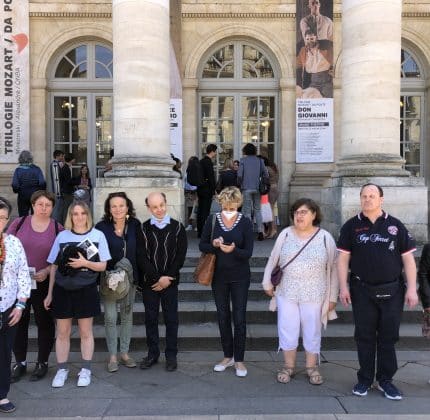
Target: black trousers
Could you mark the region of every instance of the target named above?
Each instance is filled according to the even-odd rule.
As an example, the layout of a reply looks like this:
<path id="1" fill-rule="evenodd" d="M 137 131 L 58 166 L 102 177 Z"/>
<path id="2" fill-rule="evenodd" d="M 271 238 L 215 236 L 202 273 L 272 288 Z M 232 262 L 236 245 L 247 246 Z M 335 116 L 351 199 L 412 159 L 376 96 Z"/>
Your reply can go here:
<path id="1" fill-rule="evenodd" d="M 27 302 L 26 308 L 23 312 L 20 322 L 18 324 L 15 341 L 13 348 L 14 355 L 17 362 L 21 362 L 26 360 L 28 343 L 28 331 L 30 319 L 30 309 L 33 307 L 35 321 L 37 326 L 38 334 L 38 357 L 37 361 L 46 363 L 52 350 L 55 339 L 55 323 L 50 311 L 46 311 L 44 307 L 43 301 L 47 295 L 49 283 L 49 278 L 42 283 L 39 283 L 38 289 L 31 291 L 31 295 Z"/>
<path id="2" fill-rule="evenodd" d="M 148 356 L 152 358 L 158 358 L 160 354 L 159 343 L 159 338 L 158 321 L 160 302 L 162 310 L 164 321 L 166 328 L 166 343 L 165 354 L 166 360 L 175 360 L 177 356 L 178 348 L 177 344 L 179 319 L 178 321 L 178 288 L 176 284 L 168 287 L 160 292 L 156 292 L 149 288 L 143 289 L 143 301 L 145 309 L 145 322 L 148 351 Z"/>
<path id="3" fill-rule="evenodd" d="M 19 217 L 26 216 L 30 214 L 33 214 L 33 210 L 31 205 L 30 198 L 24 197 L 18 195 L 17 200 L 18 213 Z"/>
<path id="4" fill-rule="evenodd" d="M 217 310 L 217 314 L 222 346 L 225 358 L 230 358 L 234 357 L 235 362 L 243 362 L 244 358 L 246 338 L 246 310 L 250 280 L 234 282 L 214 281 L 212 284 L 212 290 Z M 233 316 L 234 332 L 233 336 L 231 320 L 231 314 Z M 230 300 L 232 307 L 232 314 L 230 308 Z"/>
<path id="5" fill-rule="evenodd" d="M 390 300 L 375 300 L 370 297 L 364 285 L 359 281 L 353 280 L 350 287 L 353 313 L 355 324 L 355 333 L 354 337 L 357 345 L 358 357 L 360 368 L 357 374 L 358 381 L 369 386 L 373 383 L 375 375 L 375 355 L 376 357 L 376 378 L 377 382 L 386 380 L 391 381 L 398 368 L 395 348 L 395 344 L 399 338 L 399 331 L 404 302 L 405 288 L 402 284 L 395 295 Z"/>
<path id="6" fill-rule="evenodd" d="M 200 237 L 202 233 L 203 228 L 208 217 L 209 216 L 212 202 L 212 195 L 206 193 L 202 194 L 198 192 L 198 202 L 197 223 L 198 237 Z"/>
<path id="7" fill-rule="evenodd" d="M 12 349 L 15 336 L 16 329 L 17 329 L 16 325 L 11 328 L 8 324 L 9 320 L 9 316 L 14 306 L 13 306 L 6 311 L 0 314 L 1 323 L 2 325 L 0 331 L 0 400 L 7 398 L 10 388 L 11 370 L 10 366 L 12 357 Z"/>

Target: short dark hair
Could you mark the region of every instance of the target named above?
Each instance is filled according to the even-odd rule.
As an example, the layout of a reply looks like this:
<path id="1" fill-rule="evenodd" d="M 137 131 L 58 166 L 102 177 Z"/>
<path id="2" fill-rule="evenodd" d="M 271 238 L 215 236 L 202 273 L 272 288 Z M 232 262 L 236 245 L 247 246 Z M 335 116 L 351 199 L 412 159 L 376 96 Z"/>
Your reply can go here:
<path id="1" fill-rule="evenodd" d="M 255 145 L 251 143 L 247 143 L 243 148 L 242 150 L 243 154 L 248 155 L 246 156 L 255 155 L 257 154 L 257 149 Z"/>
<path id="2" fill-rule="evenodd" d="M 52 205 L 55 206 L 55 194 L 52 194 L 54 193 L 43 190 L 37 190 L 39 191 L 35 191 L 31 196 L 30 201 L 33 206 L 37 200 L 42 197 L 43 197 L 51 201 Z"/>
<path id="3" fill-rule="evenodd" d="M 0 209 L 6 209 L 8 212 L 8 217 L 11 214 L 12 210 L 12 206 L 9 201 L 5 198 L 0 196 Z"/>
<path id="4" fill-rule="evenodd" d="M 384 195 L 383 189 L 379 185 L 372 183 L 367 183 L 363 185 L 360 190 L 360 196 L 362 195 L 363 189 L 369 186 L 375 186 L 378 190 L 380 197 L 383 197 Z"/>
<path id="5" fill-rule="evenodd" d="M 315 35 L 316 37 L 317 33 L 316 31 L 317 30 L 310 28 L 306 30 L 305 33 L 305 38 L 306 36 L 307 35 Z"/>
<path id="6" fill-rule="evenodd" d="M 64 151 L 58 149 L 54 151 L 53 154 L 53 158 L 55 159 L 60 156 L 65 154 Z"/>
<path id="7" fill-rule="evenodd" d="M 217 150 L 217 146 L 218 145 L 210 143 L 212 144 L 208 144 L 206 148 L 206 154 L 208 154 L 216 151 Z"/>
<path id="8" fill-rule="evenodd" d="M 74 155 L 71 153 L 66 153 L 65 155 L 65 159 L 64 157 L 65 162 L 70 162 L 74 159 Z"/>
<path id="9" fill-rule="evenodd" d="M 315 213 L 315 218 L 313 221 L 313 225 L 316 226 L 320 224 L 322 220 L 322 213 L 320 208 L 317 203 L 313 200 L 308 198 L 300 198 L 294 202 L 290 209 L 290 216 L 293 221 L 294 219 L 294 215 L 295 213 L 300 207 L 305 206 L 313 213 Z"/>
<path id="10" fill-rule="evenodd" d="M 159 193 L 164 199 L 165 203 L 167 203 L 167 198 L 165 193 L 163 192 L 159 192 Z M 149 206 L 148 201 L 148 197 L 145 198 L 145 203 L 147 207 Z"/>
<path id="11" fill-rule="evenodd" d="M 129 217 L 135 217 L 136 213 L 135 214 L 135 209 L 133 203 L 130 198 L 129 198 L 125 192 L 114 192 L 109 194 L 104 203 L 104 214 L 102 218 L 103 221 L 107 222 L 111 222 L 112 218 L 112 216 L 110 210 L 110 200 L 114 198 L 121 198 L 125 200 L 128 208 L 128 212 L 127 213 Z"/>

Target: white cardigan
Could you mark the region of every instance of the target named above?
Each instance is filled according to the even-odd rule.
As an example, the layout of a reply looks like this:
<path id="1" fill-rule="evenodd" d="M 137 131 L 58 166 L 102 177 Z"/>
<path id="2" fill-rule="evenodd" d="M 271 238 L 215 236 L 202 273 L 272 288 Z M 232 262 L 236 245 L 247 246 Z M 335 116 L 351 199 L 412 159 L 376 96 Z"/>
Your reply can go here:
<path id="1" fill-rule="evenodd" d="M 335 242 L 330 233 L 323 229 L 321 229 L 319 234 L 321 233 L 325 235 L 325 243 L 327 247 L 328 261 L 326 268 L 326 291 L 325 298 L 322 305 L 321 316 L 321 321 L 326 329 L 328 319 L 329 320 L 333 320 L 337 318 L 336 310 L 328 311 L 330 301 L 331 302 L 338 302 L 339 286 L 336 267 L 337 257 L 337 250 Z M 265 268 L 262 284 L 264 290 L 269 290 L 273 288 L 271 281 L 271 273 L 278 263 L 281 250 L 284 242 L 288 233 L 292 232 L 292 227 L 287 227 L 279 234 Z"/>

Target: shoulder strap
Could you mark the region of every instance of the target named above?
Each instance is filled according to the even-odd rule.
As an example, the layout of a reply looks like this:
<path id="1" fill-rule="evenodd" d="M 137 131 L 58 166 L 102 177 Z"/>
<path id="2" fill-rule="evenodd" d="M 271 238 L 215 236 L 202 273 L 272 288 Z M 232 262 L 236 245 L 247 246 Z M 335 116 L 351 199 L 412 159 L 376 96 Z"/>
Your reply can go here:
<path id="1" fill-rule="evenodd" d="M 27 215 L 22 217 L 21 218 L 17 226 L 16 225 L 15 234 L 16 235 L 24 223 L 27 217 Z"/>
<path id="2" fill-rule="evenodd" d="M 213 240 L 214 231 L 214 228 L 216 220 L 216 212 L 213 216 L 212 221 L 211 239 L 211 244 Z"/>
<path id="3" fill-rule="evenodd" d="M 307 246 L 315 237 L 318 233 L 320 230 L 320 228 L 317 229 L 317 230 L 312 236 L 306 243 L 297 253 L 296 255 L 285 264 L 281 267 L 280 267 L 282 271 L 284 269 L 296 259 Z"/>
<path id="4" fill-rule="evenodd" d="M 58 235 L 59 231 L 59 226 L 57 221 L 55 220 L 54 219 L 55 225 L 55 232 L 56 236 Z"/>

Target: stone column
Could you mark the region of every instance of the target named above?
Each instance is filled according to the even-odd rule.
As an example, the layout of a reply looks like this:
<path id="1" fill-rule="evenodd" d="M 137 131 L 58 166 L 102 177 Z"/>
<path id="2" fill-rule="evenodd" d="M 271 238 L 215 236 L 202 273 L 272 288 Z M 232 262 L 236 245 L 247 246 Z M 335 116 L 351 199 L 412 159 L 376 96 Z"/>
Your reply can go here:
<path id="1" fill-rule="evenodd" d="M 324 212 L 325 225 L 335 236 L 343 223 L 359 211 L 359 196 L 361 185 L 370 182 L 378 184 L 384 189 L 384 209 L 404 222 L 419 242 L 425 242 L 427 238 L 427 190 L 423 178 L 413 177 L 402 168 L 403 160 L 400 155 L 399 123 L 401 31 L 401 0 L 343 0 L 342 7 L 342 104 L 341 127 L 341 157 L 337 160 L 336 170 L 320 195 Z"/>
<path id="2" fill-rule="evenodd" d="M 101 214 L 103 202 L 108 192 L 124 190 L 129 194 L 142 218 L 147 216 L 144 199 L 150 191 L 158 190 L 166 192 L 170 215 L 182 220 L 182 193 L 177 175 L 172 169 L 173 161 L 170 156 L 170 131 L 169 108 L 170 96 L 169 31 L 169 0 L 112 0 L 113 40 L 113 57 L 114 148 L 113 169 L 102 178 L 98 179 L 96 195 L 96 217 Z"/>
<path id="3" fill-rule="evenodd" d="M 401 45 L 401 0 L 344 0 L 342 4 L 342 85 L 341 159 L 337 163 L 338 175 L 359 175 L 367 176 L 386 175 L 405 176 L 409 175 L 402 169 L 402 160 L 399 153 L 399 114 L 400 80 L 399 74 Z"/>

